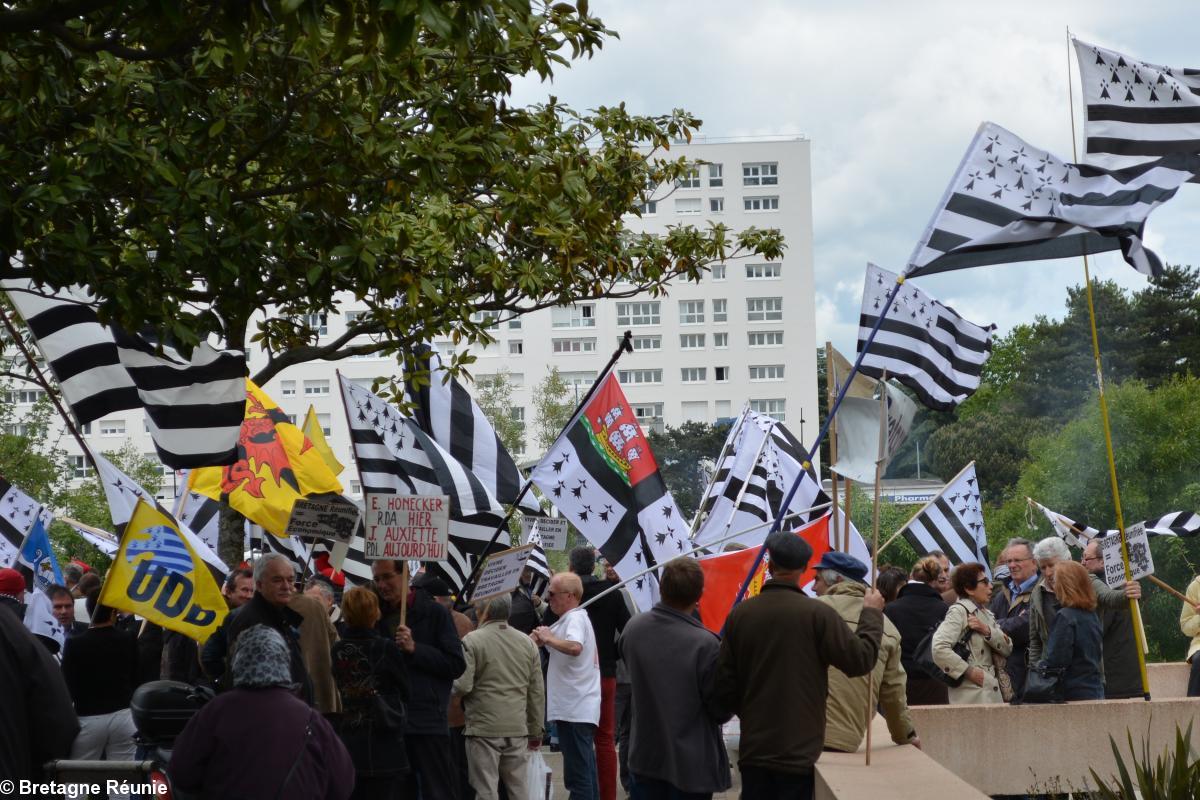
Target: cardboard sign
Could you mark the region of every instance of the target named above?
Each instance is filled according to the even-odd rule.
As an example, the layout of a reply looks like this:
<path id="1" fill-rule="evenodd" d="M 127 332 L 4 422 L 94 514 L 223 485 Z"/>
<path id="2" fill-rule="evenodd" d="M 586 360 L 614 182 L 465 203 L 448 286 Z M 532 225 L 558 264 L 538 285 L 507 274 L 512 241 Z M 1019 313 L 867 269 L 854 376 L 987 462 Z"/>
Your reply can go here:
<path id="1" fill-rule="evenodd" d="M 489 556 L 470 598 L 473 602 L 511 593 L 517 586 L 527 560 L 535 545 L 525 545 L 520 547 L 507 550 Z"/>
<path id="2" fill-rule="evenodd" d="M 1144 523 L 1139 523 L 1126 529 L 1126 538 L 1132 580 L 1138 580 L 1154 573 L 1154 568 L 1150 551 L 1148 537 Z M 1110 588 L 1119 589 L 1124 587 L 1125 577 L 1119 535 L 1110 535 L 1099 540 L 1103 557 L 1106 583 Z"/>
<path id="3" fill-rule="evenodd" d="M 285 531 L 286 535 L 304 539 L 332 539 L 339 543 L 349 543 L 353 536 L 360 520 L 360 510 L 355 506 L 348 503 L 322 502 L 299 498 L 294 504 Z"/>
<path id="4" fill-rule="evenodd" d="M 414 495 L 379 493 L 366 493 L 365 498 L 365 519 L 364 554 L 367 559 L 377 560 L 382 559 L 432 561 L 448 561 L 450 500 L 447 495 Z"/>
<path id="5" fill-rule="evenodd" d="M 562 550 L 566 549 L 568 523 L 566 519 L 541 517 L 522 516 L 522 539 L 528 543 L 531 532 L 536 528 L 541 539 L 541 543 L 544 550 Z"/>

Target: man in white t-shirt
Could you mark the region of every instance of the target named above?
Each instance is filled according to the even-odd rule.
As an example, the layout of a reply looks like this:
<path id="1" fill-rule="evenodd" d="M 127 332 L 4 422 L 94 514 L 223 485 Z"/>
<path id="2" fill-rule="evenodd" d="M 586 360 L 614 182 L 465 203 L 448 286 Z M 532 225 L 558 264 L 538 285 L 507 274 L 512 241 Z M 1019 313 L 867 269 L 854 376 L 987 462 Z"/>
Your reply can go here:
<path id="1" fill-rule="evenodd" d="M 559 573 L 552 578 L 547 595 L 550 608 L 560 618 L 553 626 L 536 628 L 530 635 L 535 644 L 547 647 L 549 662 L 546 681 L 548 719 L 555 723 L 564 765 L 564 784 L 571 800 L 598 800 L 599 794 L 594 746 L 594 736 L 600 718 L 601 700 L 601 679 L 595 634 L 586 611 L 578 610 L 584 591 L 579 576 L 572 573 Z"/>

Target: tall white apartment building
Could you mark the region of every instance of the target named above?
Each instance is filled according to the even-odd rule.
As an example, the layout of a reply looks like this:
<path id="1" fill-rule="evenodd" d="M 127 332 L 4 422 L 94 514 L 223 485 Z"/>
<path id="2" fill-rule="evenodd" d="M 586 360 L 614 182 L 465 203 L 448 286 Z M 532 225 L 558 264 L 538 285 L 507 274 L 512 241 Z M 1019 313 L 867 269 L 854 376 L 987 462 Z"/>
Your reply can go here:
<path id="1" fill-rule="evenodd" d="M 784 256 L 775 262 L 752 256 L 714 265 L 699 283 L 677 282 L 666 296 L 590 301 L 533 313 L 495 326 L 493 345 L 472 351 L 478 358 L 471 371 L 476 377 L 506 371 L 513 386 L 514 415 L 532 421 L 534 391 L 553 365 L 581 397 L 613 353 L 624 330 L 632 331 L 634 350 L 618 361 L 618 377 L 632 406 L 646 428 L 659 429 L 692 420 L 712 422 L 736 416 L 745 404 L 784 422 L 805 441 L 816 432 L 817 404 L 810 153 L 810 142 L 800 137 L 729 140 L 703 139 L 673 146 L 670 155 L 706 162 L 676 187 L 660 187 L 640 218 L 631 215 L 626 222 L 635 229 L 664 234 L 669 226 L 721 222 L 735 232 L 751 227 L 779 228 L 787 241 Z M 360 493 L 334 369 L 367 385 L 376 377 L 396 374 L 393 359 L 373 357 L 301 364 L 288 369 L 263 387 L 286 412 L 301 421 L 312 404 L 335 453 L 348 466 L 342 480 L 351 495 Z M 90 425 L 84 435 L 98 451 L 118 449 L 130 438 L 141 451 L 153 456 L 154 448 L 140 412 L 123 412 Z M 315 316 L 310 322 L 324 336 L 337 337 L 360 309 L 351 296 L 336 314 Z M 61 441 L 76 462 L 76 478 L 86 474 L 77 445 L 66 435 Z M 266 362 L 263 352 L 251 352 L 251 375 Z M 174 478 L 166 469 L 161 494 L 169 496 Z M 436 339 L 433 345 L 446 355 L 452 352 L 453 343 Z M 537 457 L 536 444 L 527 438 L 525 458 Z"/>

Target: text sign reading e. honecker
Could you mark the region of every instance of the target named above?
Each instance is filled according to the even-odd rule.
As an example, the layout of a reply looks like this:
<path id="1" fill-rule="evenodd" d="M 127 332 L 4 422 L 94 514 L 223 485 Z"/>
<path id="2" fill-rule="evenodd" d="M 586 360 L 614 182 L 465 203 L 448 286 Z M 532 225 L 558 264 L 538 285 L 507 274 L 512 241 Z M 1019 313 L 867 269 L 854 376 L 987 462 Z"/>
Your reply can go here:
<path id="1" fill-rule="evenodd" d="M 366 558 L 431 561 L 448 561 L 450 500 L 447 495 L 416 495 L 369 493 L 365 495 L 365 529 L 364 552 Z"/>

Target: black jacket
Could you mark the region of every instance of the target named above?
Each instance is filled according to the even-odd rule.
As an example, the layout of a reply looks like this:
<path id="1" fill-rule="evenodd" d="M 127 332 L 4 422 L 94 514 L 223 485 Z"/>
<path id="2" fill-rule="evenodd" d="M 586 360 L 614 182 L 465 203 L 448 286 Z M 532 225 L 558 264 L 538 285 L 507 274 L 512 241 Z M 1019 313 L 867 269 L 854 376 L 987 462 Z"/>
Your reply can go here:
<path id="1" fill-rule="evenodd" d="M 300 686 L 300 697 L 311 704 L 313 697 L 312 686 L 299 645 L 299 628 L 304 619 L 300 614 L 287 607 L 279 608 L 269 603 L 257 590 L 251 600 L 230 614 L 224 625 L 224 633 L 228 646 L 225 669 L 227 678 L 232 675 L 231 666 L 238 636 L 245 630 L 255 625 L 263 624 L 280 632 L 288 646 L 291 655 L 290 666 L 293 681 Z M 232 686 L 232 682 L 228 680 L 226 687 Z"/>
<path id="2" fill-rule="evenodd" d="M 911 582 L 900 588 L 898 599 L 885 606 L 884 613 L 901 634 L 901 663 L 909 677 L 929 677 L 915 663 L 915 649 L 929 632 L 937 628 L 946 616 L 948 607 L 937 590 L 925 583 Z"/>
<path id="3" fill-rule="evenodd" d="M 1029 622 L 1031 589 L 1014 597 L 1006 582 L 999 582 L 995 588 L 989 606 L 1000 628 L 1010 637 L 1013 647 L 1011 655 L 1007 657 L 1006 666 L 1016 697 L 1021 697 L 1024 691 L 1027 670 L 1026 655 L 1029 644 Z"/>
<path id="4" fill-rule="evenodd" d="M 409 695 L 407 670 L 403 653 L 394 641 L 371 629 L 346 627 L 341 639 L 332 646 L 332 674 L 342 699 L 344 709 L 337 728 L 359 775 L 393 775 L 407 771 L 408 763 L 403 736 L 405 705 Z"/>
<path id="5" fill-rule="evenodd" d="M 455 625 L 449 611 L 440 605 L 425 590 L 415 589 L 407 613 L 407 625 L 412 632 L 415 648 L 414 653 L 405 655 L 409 681 L 409 699 L 405 729 L 405 735 L 449 735 L 447 713 L 452 684 L 466 669 L 465 658 Z M 399 609 L 387 608 L 378 626 L 379 631 L 393 640 L 399 623 Z"/>
<path id="6" fill-rule="evenodd" d="M 511 594 L 512 605 L 508 624 L 513 628 L 527 634 L 531 633 L 533 629 L 542 624 L 541 620 L 535 608 L 527 586 L 519 585 Z"/>
<path id="7" fill-rule="evenodd" d="M 605 678 L 616 678 L 616 665 L 619 655 L 617 648 L 617 639 L 632 616 L 620 590 L 610 593 L 585 609 L 595 633 L 601 676 Z M 580 576 L 583 588 L 581 605 L 615 584 L 592 575 Z M 543 619 L 543 624 L 552 625 L 559 617 L 548 610 Z"/>

